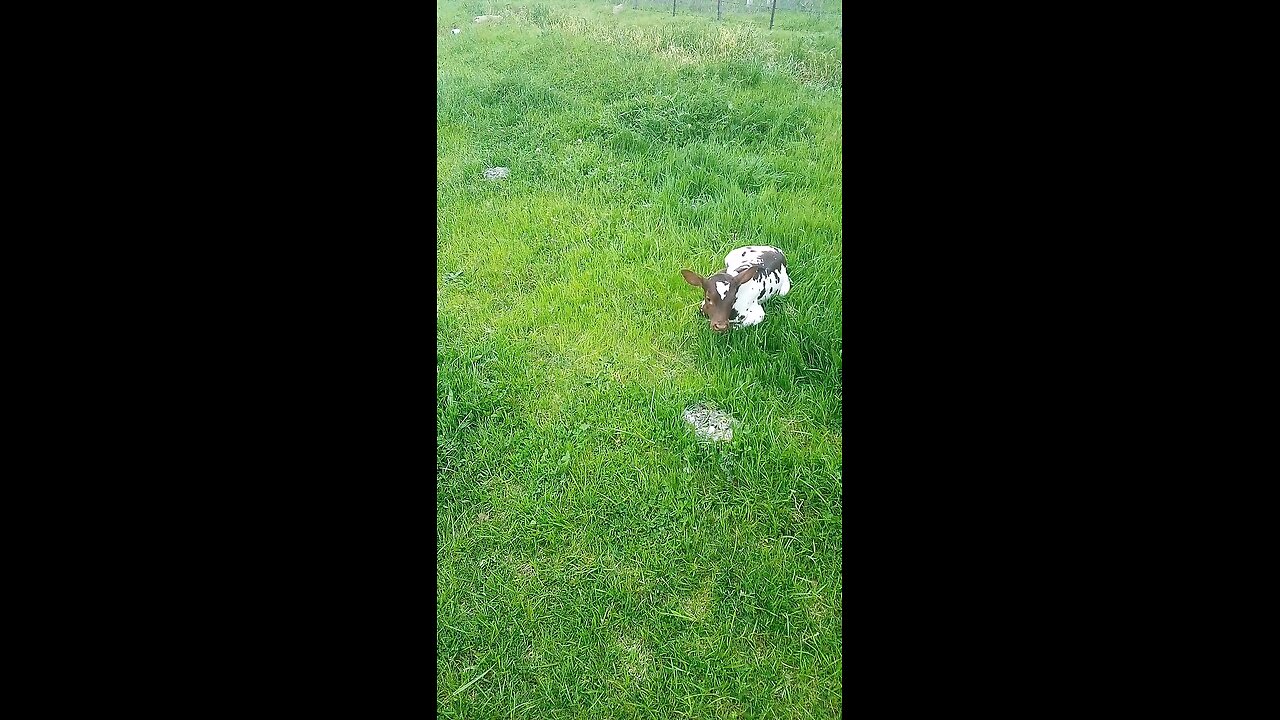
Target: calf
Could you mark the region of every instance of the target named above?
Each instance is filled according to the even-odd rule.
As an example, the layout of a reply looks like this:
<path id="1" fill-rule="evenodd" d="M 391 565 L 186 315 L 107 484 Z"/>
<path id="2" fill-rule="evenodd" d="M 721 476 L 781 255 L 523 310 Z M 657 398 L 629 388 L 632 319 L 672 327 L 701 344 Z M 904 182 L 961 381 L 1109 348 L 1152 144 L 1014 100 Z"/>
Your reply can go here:
<path id="1" fill-rule="evenodd" d="M 689 269 L 681 270 L 682 277 L 691 285 L 702 288 L 704 295 L 700 310 L 708 319 L 713 330 L 724 333 L 731 325 L 746 327 L 756 325 L 764 319 L 763 301 L 776 295 L 788 295 L 791 285 L 782 251 L 772 246 L 748 246 L 733 250 L 725 257 L 725 270 L 703 278 Z"/>

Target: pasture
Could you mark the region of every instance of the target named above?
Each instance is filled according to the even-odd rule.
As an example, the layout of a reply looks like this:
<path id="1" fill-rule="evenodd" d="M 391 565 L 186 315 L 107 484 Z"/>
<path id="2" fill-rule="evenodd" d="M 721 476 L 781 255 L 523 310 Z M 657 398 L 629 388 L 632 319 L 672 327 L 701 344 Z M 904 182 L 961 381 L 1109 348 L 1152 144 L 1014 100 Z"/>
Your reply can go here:
<path id="1" fill-rule="evenodd" d="M 842 328 L 841 50 L 835 29 L 798 17 L 790 30 L 625 9 L 603 2 L 497 3 L 439 0 L 436 25 L 437 247 L 436 714 L 452 718 L 833 718 L 842 714 Z M 680 276 L 685 267 L 704 275 L 720 270 L 729 250 L 746 245 L 776 245 L 786 256 L 792 291 L 767 301 L 762 325 L 716 334 L 697 310 L 701 294 Z M 700 441 L 682 415 L 699 405 L 733 416 L 731 441 Z M 486 169 L 509 168 L 507 177 L 487 179 Z M 478 25 L 474 16 L 501 15 Z"/>

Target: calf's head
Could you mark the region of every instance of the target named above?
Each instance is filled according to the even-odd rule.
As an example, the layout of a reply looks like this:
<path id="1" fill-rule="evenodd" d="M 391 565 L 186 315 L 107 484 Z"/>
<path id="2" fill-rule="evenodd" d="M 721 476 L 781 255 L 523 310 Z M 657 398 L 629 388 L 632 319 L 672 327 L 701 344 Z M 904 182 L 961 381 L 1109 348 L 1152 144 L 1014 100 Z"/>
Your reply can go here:
<path id="1" fill-rule="evenodd" d="M 739 287 L 744 283 L 756 277 L 760 267 L 754 266 L 735 275 L 730 275 L 726 272 L 716 273 L 705 278 L 687 269 L 680 271 L 686 282 L 693 286 L 701 288 L 704 295 L 700 310 L 708 319 L 712 329 L 718 332 L 728 331 L 730 320 L 736 320 L 736 314 L 733 308 Z"/>

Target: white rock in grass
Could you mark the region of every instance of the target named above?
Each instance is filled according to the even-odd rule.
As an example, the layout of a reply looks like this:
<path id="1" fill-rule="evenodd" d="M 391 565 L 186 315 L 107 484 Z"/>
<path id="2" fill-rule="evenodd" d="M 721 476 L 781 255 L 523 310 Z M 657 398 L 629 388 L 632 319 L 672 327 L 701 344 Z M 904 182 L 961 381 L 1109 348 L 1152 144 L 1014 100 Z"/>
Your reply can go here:
<path id="1" fill-rule="evenodd" d="M 624 3 L 621 3 L 613 7 L 613 14 L 617 14 L 623 11 L 624 7 Z"/>
<path id="2" fill-rule="evenodd" d="M 454 28 L 451 30 L 452 34 L 457 35 L 461 32 L 459 28 Z"/>
<path id="3" fill-rule="evenodd" d="M 498 15 L 483 15 L 481 16 L 477 16 L 474 20 L 475 23 L 481 23 L 486 22 L 492 20 L 498 20 L 502 17 Z"/>
<path id="4" fill-rule="evenodd" d="M 484 178 L 491 180 L 506 178 L 509 176 L 509 168 L 505 167 L 496 167 L 492 168 L 484 169 Z"/>
<path id="5" fill-rule="evenodd" d="M 684 420 L 692 426 L 700 438 L 716 441 L 726 442 L 732 439 L 733 433 L 732 426 L 733 418 L 727 414 L 709 407 L 700 405 L 696 405 L 685 410 L 683 414 Z"/>

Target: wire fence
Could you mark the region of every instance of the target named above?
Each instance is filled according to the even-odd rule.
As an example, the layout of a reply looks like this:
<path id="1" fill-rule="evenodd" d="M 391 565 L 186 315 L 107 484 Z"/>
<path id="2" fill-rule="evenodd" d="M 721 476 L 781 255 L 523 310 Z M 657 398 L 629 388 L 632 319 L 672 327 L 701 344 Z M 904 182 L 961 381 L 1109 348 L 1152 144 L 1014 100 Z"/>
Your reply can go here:
<path id="1" fill-rule="evenodd" d="M 713 16 L 720 20 L 750 18 L 763 25 L 763 16 L 768 16 L 768 25 L 771 30 L 777 22 L 779 27 L 794 26 L 798 29 L 826 29 L 830 25 L 842 35 L 842 0 L 621 0 L 618 4 L 608 0 L 616 11 L 623 9 L 645 10 L 688 15 Z M 809 22 L 787 22 L 802 17 Z"/>

